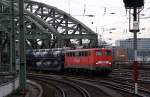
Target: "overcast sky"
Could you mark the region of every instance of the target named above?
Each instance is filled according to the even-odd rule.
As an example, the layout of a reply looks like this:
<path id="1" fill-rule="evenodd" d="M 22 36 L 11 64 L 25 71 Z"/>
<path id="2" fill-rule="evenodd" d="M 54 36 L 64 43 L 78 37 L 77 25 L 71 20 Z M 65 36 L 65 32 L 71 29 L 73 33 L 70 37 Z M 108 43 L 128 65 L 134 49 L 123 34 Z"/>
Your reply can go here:
<path id="1" fill-rule="evenodd" d="M 79 20 L 86 25 L 96 32 L 100 35 L 102 35 L 103 40 L 113 44 L 114 46 L 115 40 L 121 39 L 132 38 L 132 33 L 129 32 L 128 21 L 128 11 L 126 15 L 126 9 L 125 11 L 123 0 L 33 0 L 35 1 L 42 2 L 58 8 L 66 12 L 71 14 L 74 17 Z M 145 19 L 143 19 L 140 20 L 140 29 L 145 28 L 145 30 L 141 30 L 141 31 L 138 35 L 138 37 L 150 37 L 150 18 L 146 18 L 146 20 L 145 17 L 150 17 L 150 0 L 145 0 L 145 2 L 144 9 L 140 13 L 144 15 L 140 17 Z M 94 15 L 94 17 L 90 17 L 84 16 L 82 15 Z M 110 29 L 114 28 L 117 30 L 112 30 Z M 110 33 L 111 32 L 113 33 Z"/>

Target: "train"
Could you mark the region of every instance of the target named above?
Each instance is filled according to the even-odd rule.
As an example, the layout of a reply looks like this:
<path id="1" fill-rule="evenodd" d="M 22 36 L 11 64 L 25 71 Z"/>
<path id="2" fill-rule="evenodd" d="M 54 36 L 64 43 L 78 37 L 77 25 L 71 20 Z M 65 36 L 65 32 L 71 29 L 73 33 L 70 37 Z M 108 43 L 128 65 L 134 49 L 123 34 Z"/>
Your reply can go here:
<path id="1" fill-rule="evenodd" d="M 72 49 L 57 48 L 53 49 L 44 49 L 28 50 L 26 54 L 27 69 L 30 70 L 38 70 L 55 71 L 62 71 L 60 72 L 67 71 L 80 71 L 85 72 L 85 73 L 90 71 L 91 72 L 107 75 L 112 72 L 112 50 L 108 48 L 92 48 L 84 49 L 86 48 Z"/>
<path id="2" fill-rule="evenodd" d="M 67 50 L 65 53 L 65 63 L 64 65 L 65 69 L 76 69 L 80 71 L 90 71 L 95 72 L 101 74 L 99 73 L 105 74 L 109 74 L 111 72 L 112 64 L 112 53 L 111 49 L 103 48 L 92 48 L 90 49 L 81 49 L 71 50 Z"/>

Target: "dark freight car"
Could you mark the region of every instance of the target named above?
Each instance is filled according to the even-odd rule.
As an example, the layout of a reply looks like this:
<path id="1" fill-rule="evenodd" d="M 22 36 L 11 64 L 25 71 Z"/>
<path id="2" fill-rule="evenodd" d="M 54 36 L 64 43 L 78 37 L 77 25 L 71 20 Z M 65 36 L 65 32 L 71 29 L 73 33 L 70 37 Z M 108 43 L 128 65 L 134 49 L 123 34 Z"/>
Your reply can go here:
<path id="1" fill-rule="evenodd" d="M 61 48 L 56 48 L 54 49 L 39 49 L 31 50 L 27 50 L 26 55 L 27 65 L 27 69 L 30 70 L 42 70 L 55 71 L 59 71 L 63 69 L 64 61 L 64 50 Z"/>

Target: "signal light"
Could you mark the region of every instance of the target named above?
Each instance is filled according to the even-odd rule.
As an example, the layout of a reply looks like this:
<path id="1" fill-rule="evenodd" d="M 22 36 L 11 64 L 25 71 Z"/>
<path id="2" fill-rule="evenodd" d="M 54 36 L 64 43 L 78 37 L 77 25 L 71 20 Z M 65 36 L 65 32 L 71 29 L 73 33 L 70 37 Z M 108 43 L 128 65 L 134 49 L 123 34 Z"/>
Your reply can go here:
<path id="1" fill-rule="evenodd" d="M 144 0 L 123 0 L 124 4 L 125 4 L 125 8 L 139 8 L 143 6 L 144 6 Z"/>

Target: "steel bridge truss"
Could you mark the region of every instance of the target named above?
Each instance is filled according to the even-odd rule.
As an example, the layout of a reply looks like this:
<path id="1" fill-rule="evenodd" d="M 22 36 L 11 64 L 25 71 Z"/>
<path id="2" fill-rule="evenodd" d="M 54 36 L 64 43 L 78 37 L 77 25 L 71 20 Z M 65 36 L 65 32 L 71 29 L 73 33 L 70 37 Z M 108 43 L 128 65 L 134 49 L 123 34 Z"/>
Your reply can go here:
<path id="1" fill-rule="evenodd" d="M 87 46 L 92 47 L 97 45 L 97 34 L 90 29 L 82 23 L 74 18 L 70 15 L 61 10 L 60 10 L 55 7 L 41 3 L 33 1 L 28 1 L 25 1 L 25 25 L 26 45 L 27 48 L 34 48 L 32 49 L 41 48 L 47 48 L 62 47 L 66 46 L 71 47 L 69 46 L 74 46 L 72 41 L 73 41 L 79 45 L 84 45 L 83 42 L 87 41 Z M 10 23 L 11 17 L 11 6 L 10 1 L 12 0 L 2 0 L 4 1 L 0 1 L 0 27 L 6 30 L 2 31 L 9 34 L 8 32 L 11 32 L 11 21 Z M 16 41 L 18 38 L 19 30 L 18 8 L 18 2 L 15 2 L 15 11 L 14 13 L 15 17 L 14 22 L 15 20 L 15 25 Z M 8 40 L 9 40 L 9 36 L 8 34 L 8 39 L 6 38 Z M 5 42 L 5 44 L 7 43 L 9 42 Z"/>

